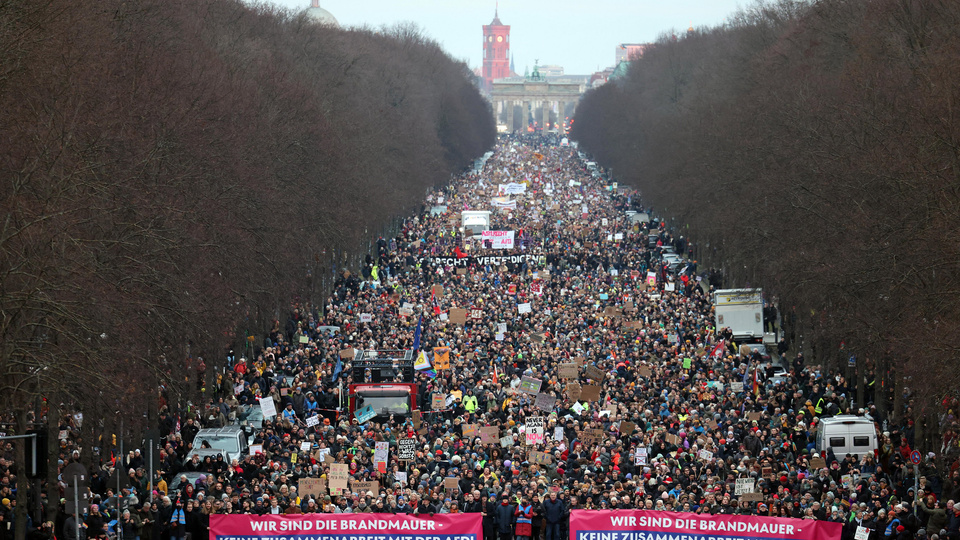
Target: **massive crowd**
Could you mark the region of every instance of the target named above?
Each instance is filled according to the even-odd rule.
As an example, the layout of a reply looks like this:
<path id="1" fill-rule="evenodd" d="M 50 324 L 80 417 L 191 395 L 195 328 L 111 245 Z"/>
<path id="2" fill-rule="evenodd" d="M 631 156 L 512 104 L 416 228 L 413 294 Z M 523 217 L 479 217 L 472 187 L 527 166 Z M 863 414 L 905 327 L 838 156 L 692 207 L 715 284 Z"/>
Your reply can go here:
<path id="1" fill-rule="evenodd" d="M 325 305 L 296 305 L 285 324 L 277 322 L 251 358 L 236 358 L 202 414 L 164 411 L 160 428 L 167 444 L 153 484 L 137 451 L 120 465 L 127 474 L 118 517 L 115 494 L 102 482 L 84 522 L 87 537 L 117 531 L 126 540 L 158 540 L 205 537 L 211 513 L 377 512 L 420 514 L 482 512 L 485 538 L 555 540 L 567 534 L 569 510 L 643 508 L 681 512 L 764 515 L 841 522 L 844 539 L 853 538 L 858 526 L 871 528 L 870 539 L 960 537 L 960 473 L 955 453 L 925 455 L 917 494 L 908 458 L 913 442 L 913 425 L 893 426 L 862 398 L 853 410 L 852 388 L 839 374 L 824 372 L 785 346 L 790 374 L 775 381 L 765 361 L 739 351 L 714 324 L 707 278 L 690 257 L 677 269 L 663 263 L 666 248 L 689 256 L 691 248 L 661 222 L 633 222 L 625 211 L 642 209 L 640 200 L 611 186 L 608 177 L 590 172 L 575 150 L 542 140 L 507 137 L 480 171 L 467 173 L 428 197 L 427 205 L 393 238 L 379 239 L 363 270 L 341 273 Z M 418 370 L 418 423 L 412 419 L 362 423 L 346 409 L 346 392 L 353 375 L 346 349 L 402 350 L 412 348 L 417 335 L 429 361 L 436 346 L 450 349 L 450 369 Z M 187 459 L 199 426 L 230 424 L 240 408 L 272 395 L 280 414 L 265 420 L 252 441 L 262 452 L 236 458 Z M 812 449 L 819 419 L 842 411 L 875 419 L 881 443 L 878 452 L 858 457 L 828 453 L 821 464 L 813 462 Z M 515 250 L 490 250 L 464 234 L 457 215 L 466 210 L 489 210 L 495 197 L 504 208 L 494 209 L 492 229 L 517 232 Z M 345 494 L 300 493 L 301 478 L 329 478 L 332 464 L 347 465 L 351 480 L 377 483 Z M 397 440 L 417 439 L 413 461 L 398 461 Z M 736 479 L 755 478 L 757 496 L 736 495 Z M 531 255 L 502 265 L 474 256 Z M 451 320 L 451 308 L 468 308 L 473 316 L 464 323 Z M 54 525 L 58 534 L 73 540 L 72 518 Z M 376 463 L 376 442 L 389 442 L 387 463 Z M 172 489 L 184 473 L 197 471 L 207 475 Z M 501 184 L 523 184 L 524 193 L 503 194 Z M 480 437 L 482 427 L 498 427 L 493 443 Z M 307 426 L 315 413 L 323 421 Z"/>

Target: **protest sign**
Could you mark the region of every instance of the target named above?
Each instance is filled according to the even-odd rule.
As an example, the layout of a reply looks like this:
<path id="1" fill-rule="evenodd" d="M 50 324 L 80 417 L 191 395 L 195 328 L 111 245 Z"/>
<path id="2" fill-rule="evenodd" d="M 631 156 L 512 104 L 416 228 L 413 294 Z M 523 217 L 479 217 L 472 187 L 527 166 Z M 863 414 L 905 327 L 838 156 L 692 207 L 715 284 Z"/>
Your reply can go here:
<path id="1" fill-rule="evenodd" d="M 269 396 L 265 397 L 259 398 L 260 407 L 264 418 L 269 418 L 277 415 L 277 410 L 273 398 Z"/>
<path id="2" fill-rule="evenodd" d="M 580 397 L 582 401 L 598 401 L 600 398 L 601 387 L 597 385 L 581 385 L 581 395 Z"/>
<path id="3" fill-rule="evenodd" d="M 519 391 L 524 393 L 536 395 L 539 391 L 542 385 L 542 380 L 533 377 L 524 376 L 521 380 Z"/>
<path id="4" fill-rule="evenodd" d="M 412 461 L 416 458 L 417 442 L 416 438 L 407 438 L 397 440 L 397 458 L 401 461 Z"/>
<path id="5" fill-rule="evenodd" d="M 302 497 L 314 497 L 318 498 L 327 494 L 326 481 L 319 478 L 301 478 L 298 482 L 298 486 L 297 493 Z"/>
<path id="6" fill-rule="evenodd" d="M 543 417 L 528 417 L 525 421 L 525 428 L 524 432 L 526 445 L 540 444 L 544 442 L 544 429 L 545 423 Z"/>
<path id="7" fill-rule="evenodd" d="M 480 428 L 481 443 L 486 444 L 494 444 L 498 442 L 500 438 L 499 435 L 499 427 L 495 426 L 486 426 Z"/>
<path id="8" fill-rule="evenodd" d="M 330 471 L 328 475 L 329 487 L 332 493 L 340 493 L 344 490 L 348 490 L 349 472 L 349 468 L 347 464 L 334 463 L 330 465 Z"/>
<path id="9" fill-rule="evenodd" d="M 585 367 L 585 372 L 586 376 L 596 382 L 602 382 L 605 378 L 605 372 L 602 370 L 592 365 Z"/>
<path id="10" fill-rule="evenodd" d="M 547 413 L 552 412 L 555 406 L 557 400 L 556 397 L 548 394 L 537 394 L 535 402 L 535 407 Z"/>
<path id="11" fill-rule="evenodd" d="M 559 367 L 559 377 L 567 379 L 576 379 L 579 375 L 579 371 L 578 367 L 576 363 L 561 363 Z"/>
<path id="12" fill-rule="evenodd" d="M 748 493 L 754 493 L 756 484 L 755 479 L 751 478 L 736 478 L 735 489 L 734 494 L 738 496 Z"/>

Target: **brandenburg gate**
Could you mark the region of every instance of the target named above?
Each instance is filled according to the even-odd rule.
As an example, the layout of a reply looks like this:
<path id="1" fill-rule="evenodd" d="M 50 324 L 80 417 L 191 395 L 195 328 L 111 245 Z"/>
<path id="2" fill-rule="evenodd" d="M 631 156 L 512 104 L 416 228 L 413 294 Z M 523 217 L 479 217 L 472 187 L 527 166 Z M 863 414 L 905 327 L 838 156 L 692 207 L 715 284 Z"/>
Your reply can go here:
<path id="1" fill-rule="evenodd" d="M 569 106 L 569 116 L 573 115 L 578 101 L 585 88 L 585 84 L 576 82 L 551 82 L 544 80 L 529 79 L 519 80 L 504 79 L 493 81 L 490 96 L 497 125 L 505 123 L 508 132 L 525 131 L 533 111 L 535 121 L 540 131 L 550 126 L 551 114 L 556 104 L 556 121 L 554 125 L 557 133 L 564 134 L 568 127 L 566 120 Z M 522 108 L 518 119 L 516 108 Z"/>

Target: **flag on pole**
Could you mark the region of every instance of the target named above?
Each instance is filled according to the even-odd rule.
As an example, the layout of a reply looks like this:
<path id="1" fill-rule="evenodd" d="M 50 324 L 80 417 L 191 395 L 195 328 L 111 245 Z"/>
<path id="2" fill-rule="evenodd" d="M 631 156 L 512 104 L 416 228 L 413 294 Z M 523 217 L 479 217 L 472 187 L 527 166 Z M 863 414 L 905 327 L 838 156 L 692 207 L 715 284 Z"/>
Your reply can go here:
<path id="1" fill-rule="evenodd" d="M 432 292 L 432 300 L 431 300 L 434 313 L 439 316 L 441 313 L 441 311 L 438 300 L 437 300 L 435 292 Z"/>
<path id="2" fill-rule="evenodd" d="M 333 381 L 337 381 L 341 374 L 343 368 L 342 359 L 338 357 L 332 377 Z"/>
<path id="3" fill-rule="evenodd" d="M 722 356 L 722 351 L 725 345 L 725 340 L 720 340 L 710 352 L 709 357 L 713 358 L 718 356 Z"/>
<path id="4" fill-rule="evenodd" d="M 493 364 L 493 383 L 495 384 L 499 384 L 499 378 L 497 369 L 496 364 Z"/>
<path id="5" fill-rule="evenodd" d="M 422 312 L 418 321 L 418 322 L 414 335 L 412 349 L 417 352 L 420 348 L 421 333 L 422 323 Z"/>
<path id="6" fill-rule="evenodd" d="M 759 384 L 758 369 L 757 367 L 754 368 L 753 383 L 752 389 L 755 396 L 759 396 Z"/>

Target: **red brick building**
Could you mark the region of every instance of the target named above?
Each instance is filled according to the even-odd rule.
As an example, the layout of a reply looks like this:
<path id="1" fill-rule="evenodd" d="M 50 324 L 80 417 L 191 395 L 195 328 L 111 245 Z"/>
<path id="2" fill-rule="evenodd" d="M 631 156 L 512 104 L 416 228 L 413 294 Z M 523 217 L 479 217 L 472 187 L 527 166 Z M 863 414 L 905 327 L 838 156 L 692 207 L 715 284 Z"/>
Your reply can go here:
<path id="1" fill-rule="evenodd" d="M 490 91 L 494 80 L 505 78 L 511 75 L 509 55 L 509 48 L 510 26 L 501 24 L 496 10 L 492 23 L 483 26 L 483 58 L 482 75 L 485 90 Z"/>

